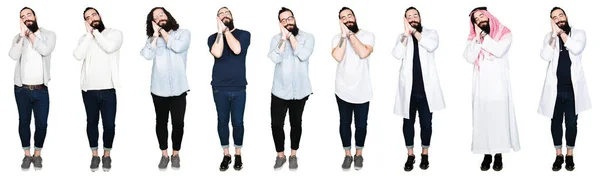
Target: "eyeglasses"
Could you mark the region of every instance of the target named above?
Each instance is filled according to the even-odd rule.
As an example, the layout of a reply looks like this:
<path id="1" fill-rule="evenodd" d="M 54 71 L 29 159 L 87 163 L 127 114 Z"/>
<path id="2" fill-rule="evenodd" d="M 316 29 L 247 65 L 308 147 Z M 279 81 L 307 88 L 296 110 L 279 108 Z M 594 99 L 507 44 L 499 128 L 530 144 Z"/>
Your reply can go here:
<path id="1" fill-rule="evenodd" d="M 90 19 L 91 17 L 95 17 L 99 15 L 97 13 L 93 13 L 89 16 L 85 17 L 85 19 L 86 21 Z"/>
<path id="2" fill-rule="evenodd" d="M 26 17 L 30 17 L 34 15 L 32 13 L 28 13 L 24 15 L 21 15 L 20 18 L 23 19 Z"/>
<path id="3" fill-rule="evenodd" d="M 227 15 L 231 15 L 230 11 L 224 11 L 226 12 L 221 12 L 217 14 L 219 16 L 217 17 L 222 17 Z"/>
<path id="4" fill-rule="evenodd" d="M 283 23 L 287 21 L 288 22 L 292 22 L 296 19 L 292 16 L 289 16 L 289 17 L 281 19 L 280 22 Z"/>
<path id="5" fill-rule="evenodd" d="M 157 19 L 162 17 L 166 15 L 165 14 L 164 12 L 160 12 L 159 14 L 153 16 L 154 19 Z"/>

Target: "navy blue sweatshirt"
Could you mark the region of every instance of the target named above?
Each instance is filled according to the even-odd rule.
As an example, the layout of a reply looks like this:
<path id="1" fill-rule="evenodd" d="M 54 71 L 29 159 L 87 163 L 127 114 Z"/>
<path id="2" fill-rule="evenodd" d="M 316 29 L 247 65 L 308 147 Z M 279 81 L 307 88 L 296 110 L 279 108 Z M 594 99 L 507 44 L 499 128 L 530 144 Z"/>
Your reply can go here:
<path id="1" fill-rule="evenodd" d="M 241 48 L 240 54 L 235 55 L 229 47 L 226 40 L 225 35 L 221 36 L 223 37 L 224 46 L 221 58 L 214 58 L 214 62 L 212 74 L 212 79 L 211 84 L 215 90 L 216 89 L 226 91 L 237 91 L 246 89 L 247 82 L 246 77 L 246 64 L 245 66 L 247 51 L 250 44 L 250 40 L 251 34 L 247 31 L 239 29 L 235 29 L 231 34 L 239 41 Z M 216 39 L 217 33 L 213 33 L 208 39 L 209 53 L 212 48 L 212 46 Z"/>

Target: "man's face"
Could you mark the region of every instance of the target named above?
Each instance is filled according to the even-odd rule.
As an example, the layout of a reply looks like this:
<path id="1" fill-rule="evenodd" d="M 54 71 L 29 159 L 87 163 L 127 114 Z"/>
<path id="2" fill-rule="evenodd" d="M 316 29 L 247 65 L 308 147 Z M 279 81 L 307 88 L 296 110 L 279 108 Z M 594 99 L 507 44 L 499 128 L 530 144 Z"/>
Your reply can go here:
<path id="1" fill-rule="evenodd" d="M 354 15 L 351 10 L 345 9 L 347 10 L 343 10 L 340 14 L 340 18 L 345 25 L 349 28 L 353 27 L 351 26 L 356 26 L 356 20 Z"/>
<path id="2" fill-rule="evenodd" d="M 95 28 L 101 23 L 101 18 L 99 14 L 93 9 L 89 9 L 91 10 L 86 11 L 84 15 L 86 23 L 87 23 L 91 26 Z"/>
<path id="3" fill-rule="evenodd" d="M 25 25 L 29 27 L 30 26 L 35 24 L 36 22 L 36 18 L 34 14 L 33 16 L 33 12 L 29 9 L 26 9 L 20 12 L 20 17 L 22 21 L 23 21 Z"/>
<path id="4" fill-rule="evenodd" d="M 483 13 L 481 11 L 477 11 L 472 15 L 474 15 L 475 23 L 477 26 L 483 29 L 484 28 L 487 26 L 489 26 L 489 20 L 487 16 Z"/>
<path id="5" fill-rule="evenodd" d="M 218 17 L 224 24 L 231 23 L 233 21 L 231 13 L 227 8 L 221 8 L 218 12 L 217 17 L 218 15 Z"/>
<path id="6" fill-rule="evenodd" d="M 153 19 L 156 24 L 162 27 L 168 22 L 168 17 L 162 9 L 155 9 L 153 13 Z"/>
<path id="7" fill-rule="evenodd" d="M 421 22 L 420 16 L 419 15 L 417 11 L 413 9 L 411 9 L 406 12 L 405 16 L 409 24 L 414 28 L 420 26 Z"/>
<path id="8" fill-rule="evenodd" d="M 568 24 L 568 20 L 567 17 L 562 10 L 558 9 L 556 10 L 554 10 L 551 14 L 552 19 L 554 23 L 556 23 L 558 27 L 564 28 L 564 26 Z"/>
<path id="9" fill-rule="evenodd" d="M 287 11 L 285 11 L 279 15 L 279 19 L 282 26 L 286 28 L 288 31 L 292 31 L 296 26 L 295 18 L 293 16 L 291 12 Z"/>

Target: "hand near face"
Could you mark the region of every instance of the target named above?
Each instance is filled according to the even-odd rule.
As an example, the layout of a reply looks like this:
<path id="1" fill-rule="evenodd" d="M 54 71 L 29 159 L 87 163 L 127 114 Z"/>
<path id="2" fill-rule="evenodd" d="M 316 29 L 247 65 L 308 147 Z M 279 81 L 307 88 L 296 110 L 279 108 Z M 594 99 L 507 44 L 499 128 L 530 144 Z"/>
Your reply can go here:
<path id="1" fill-rule="evenodd" d="M 551 18 L 550 23 L 551 21 L 552 33 L 552 37 L 555 38 L 559 35 L 558 34 L 562 32 L 562 29 L 558 27 L 558 26 Z"/>
<path id="2" fill-rule="evenodd" d="M 27 35 L 29 33 L 29 29 L 27 27 L 24 23 L 24 20 L 22 19 L 20 19 L 20 36 L 22 36 L 22 37 Z"/>
<path id="3" fill-rule="evenodd" d="M 280 22 L 280 31 L 282 35 L 282 40 L 286 40 L 289 39 L 290 33 L 288 29 L 287 31 L 287 27 L 286 29 Z"/>
<path id="4" fill-rule="evenodd" d="M 481 27 L 479 27 L 475 22 L 474 24 L 476 35 L 479 39 L 480 38 L 484 35 L 482 30 Z"/>
<path id="5" fill-rule="evenodd" d="M 155 37 L 159 36 L 160 27 L 156 22 L 152 21 L 152 24 L 154 32 L 153 36 Z"/>
<path id="6" fill-rule="evenodd" d="M 343 20 L 338 21 L 340 22 L 340 26 L 343 37 L 347 37 L 350 32 L 350 31 L 346 25 L 341 21 Z"/>
<path id="7" fill-rule="evenodd" d="M 216 18 L 217 22 L 218 32 L 222 32 L 221 33 L 225 31 L 227 28 L 219 17 Z"/>
<path id="8" fill-rule="evenodd" d="M 89 23 L 86 22 L 88 21 L 84 21 L 84 24 L 86 28 L 86 33 L 90 33 L 90 35 L 93 31 L 93 29 Z"/>
<path id="9" fill-rule="evenodd" d="M 405 28 L 404 35 L 407 36 L 413 34 L 415 30 L 410 24 L 406 18 L 404 18 L 404 30 Z"/>

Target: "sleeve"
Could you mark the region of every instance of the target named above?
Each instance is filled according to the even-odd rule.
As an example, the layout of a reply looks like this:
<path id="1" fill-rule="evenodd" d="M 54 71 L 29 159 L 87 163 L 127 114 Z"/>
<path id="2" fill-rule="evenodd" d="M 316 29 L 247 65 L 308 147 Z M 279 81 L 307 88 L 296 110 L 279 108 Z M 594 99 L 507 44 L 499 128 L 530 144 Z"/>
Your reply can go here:
<path id="1" fill-rule="evenodd" d="M 580 55 L 585 48 L 586 44 L 586 35 L 585 31 L 579 30 L 578 29 L 578 33 L 573 33 L 573 35 L 568 38 L 565 44 L 565 47 L 572 53 L 576 55 Z"/>
<path id="2" fill-rule="evenodd" d="M 17 60 L 21 58 L 21 56 L 23 48 L 23 42 L 20 40 L 24 37 L 19 36 L 21 35 L 16 35 L 12 41 L 12 45 L 10 50 L 9 53 L 10 58 L 14 59 L 12 60 Z"/>
<path id="3" fill-rule="evenodd" d="M 109 33 L 105 34 L 107 35 L 101 33 L 97 30 L 93 30 L 94 37 L 98 44 L 101 49 L 105 52 L 109 54 L 113 53 L 119 50 L 122 44 L 123 40 L 123 36 L 122 32 L 118 30 L 110 29 Z"/>
<path id="4" fill-rule="evenodd" d="M 280 39 L 278 35 L 275 35 L 272 39 L 270 45 L 270 49 L 268 55 L 268 56 L 272 61 L 272 62 L 276 64 L 281 62 L 283 60 L 283 56 L 282 55 L 279 51 L 279 49 L 277 46 L 278 42 L 279 44 L 279 39 Z"/>
<path id="5" fill-rule="evenodd" d="M 189 47 L 191 39 L 191 33 L 187 30 L 181 30 L 180 34 L 177 36 L 170 36 L 166 45 L 168 46 L 166 47 L 170 49 L 174 52 L 177 53 L 181 53 L 187 51 Z"/>
<path id="6" fill-rule="evenodd" d="M 422 47 L 429 52 L 434 52 L 438 47 L 439 42 L 439 38 L 438 34 L 436 30 L 430 30 L 429 33 L 423 34 L 422 33 L 421 39 L 419 43 L 421 47 Z"/>
<path id="7" fill-rule="evenodd" d="M 154 59 L 156 54 L 155 52 L 156 48 L 153 48 L 151 44 L 153 40 L 153 37 L 149 37 L 146 41 L 144 48 L 141 50 L 140 55 L 144 57 L 144 58 L 148 60 L 152 60 Z"/>
<path id="8" fill-rule="evenodd" d="M 305 34 L 306 36 L 306 38 L 302 41 L 303 42 L 299 41 L 294 52 L 294 55 L 301 61 L 307 61 L 312 54 L 314 46 L 314 36 L 313 36 L 309 34 Z"/>
<path id="9" fill-rule="evenodd" d="M 56 36 L 54 32 L 49 31 L 45 31 L 45 39 L 40 36 L 41 31 L 38 31 L 36 35 L 36 39 L 33 45 L 34 50 L 35 50 L 40 54 L 43 56 L 47 56 L 51 54 L 53 51 L 55 47 L 56 41 Z"/>
<path id="10" fill-rule="evenodd" d="M 552 37 L 551 38 L 551 33 L 548 33 L 545 37 L 542 45 L 542 49 L 540 51 L 540 55 L 543 60 L 548 61 L 552 61 L 552 60 L 554 56 L 554 50 L 549 43 Z"/>

